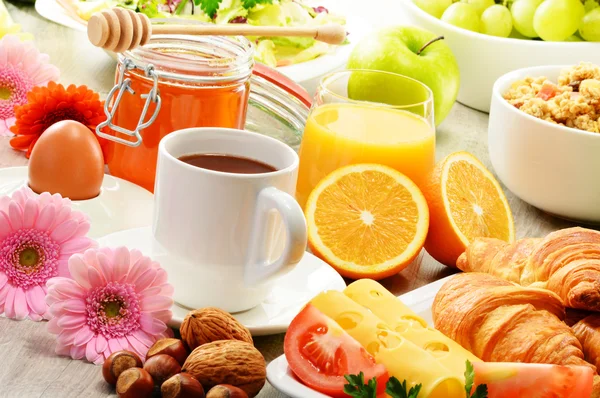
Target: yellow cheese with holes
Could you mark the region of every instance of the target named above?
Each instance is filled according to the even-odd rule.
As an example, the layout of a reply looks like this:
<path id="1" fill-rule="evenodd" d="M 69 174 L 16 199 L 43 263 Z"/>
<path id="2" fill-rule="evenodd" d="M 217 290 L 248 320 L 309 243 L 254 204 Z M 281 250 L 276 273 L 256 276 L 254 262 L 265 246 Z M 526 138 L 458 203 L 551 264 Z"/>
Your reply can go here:
<path id="1" fill-rule="evenodd" d="M 376 362 L 384 365 L 391 376 L 395 376 L 401 381 L 406 380 L 408 385 L 423 384 L 418 398 L 464 398 L 464 381 L 455 375 L 446 368 L 432 355 L 392 330 L 391 327 L 365 308 L 352 300 L 343 293 L 338 291 L 327 291 L 316 296 L 311 302 L 316 308 L 335 321 L 349 334 L 356 340 L 375 358 Z"/>
<path id="2" fill-rule="evenodd" d="M 431 353 L 440 363 L 457 376 L 464 379 L 464 375 L 466 360 L 473 362 L 481 360 L 460 345 L 437 330 L 428 326 L 426 322 L 379 283 L 368 279 L 363 279 L 352 283 L 344 290 L 344 294 L 357 303 L 366 308 L 383 321 L 399 334 L 423 349 Z"/>

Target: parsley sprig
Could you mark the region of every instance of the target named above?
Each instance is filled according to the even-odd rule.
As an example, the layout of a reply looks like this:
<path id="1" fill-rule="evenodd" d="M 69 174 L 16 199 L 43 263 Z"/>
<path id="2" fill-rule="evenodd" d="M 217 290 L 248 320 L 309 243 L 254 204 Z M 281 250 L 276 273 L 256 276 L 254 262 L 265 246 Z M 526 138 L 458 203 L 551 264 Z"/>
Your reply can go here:
<path id="1" fill-rule="evenodd" d="M 370 380 L 365 384 L 364 375 L 362 371 L 357 375 L 348 375 L 344 376 L 348 383 L 344 387 L 344 393 L 353 398 L 376 398 L 377 394 L 377 381 L 375 377 Z M 409 388 L 405 379 L 402 383 L 395 377 L 391 377 L 387 382 L 385 391 L 391 398 L 417 398 L 422 387 L 421 383 Z M 474 393 L 473 391 L 474 378 L 475 374 L 473 366 L 470 361 L 466 360 L 465 385 L 466 398 L 488 398 L 487 386 L 484 384 L 476 386 Z"/>
<path id="2" fill-rule="evenodd" d="M 361 372 L 357 375 L 348 375 L 344 376 L 348 383 L 344 387 L 344 392 L 351 397 L 356 398 L 376 398 L 377 394 L 377 381 L 375 377 L 370 380 L 365 385 L 363 372 Z M 417 398 L 419 392 L 421 388 L 421 384 L 411 387 L 407 392 L 407 384 L 406 380 L 400 383 L 398 379 L 394 377 L 391 377 L 386 384 L 386 393 L 393 398 Z"/>
<path id="3" fill-rule="evenodd" d="M 475 375 L 474 368 L 471 362 L 467 360 L 466 363 L 466 370 L 464 374 L 465 376 L 465 384 L 466 398 L 487 398 L 488 392 L 487 385 L 483 384 L 479 385 L 475 388 L 475 391 L 471 394 L 473 388 L 474 380 Z"/>
<path id="4" fill-rule="evenodd" d="M 199 6 L 202 10 L 205 13 L 212 18 L 214 18 L 221 4 L 222 0 L 193 0 L 196 6 Z M 249 10 L 259 4 L 272 4 L 272 0 L 242 0 L 242 5 L 245 9 Z"/>

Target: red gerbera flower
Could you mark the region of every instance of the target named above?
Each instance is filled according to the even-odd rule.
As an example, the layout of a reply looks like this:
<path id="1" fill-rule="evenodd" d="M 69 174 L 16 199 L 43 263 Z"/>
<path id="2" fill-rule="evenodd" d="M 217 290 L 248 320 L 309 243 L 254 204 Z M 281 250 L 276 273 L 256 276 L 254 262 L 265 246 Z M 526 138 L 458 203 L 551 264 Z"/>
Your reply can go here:
<path id="1" fill-rule="evenodd" d="M 79 86 L 71 85 L 66 88 L 61 84 L 50 82 L 47 87 L 34 87 L 27 95 L 27 103 L 21 106 L 15 107 L 16 124 L 10 128 L 16 136 L 10 140 L 10 144 L 14 149 L 26 150 L 26 157 L 29 158 L 34 145 L 47 128 L 57 122 L 64 120 L 75 120 L 85 125 L 93 131 L 95 131 L 96 126 L 106 119 L 103 109 L 103 101 L 99 100 L 99 95 L 85 86 Z M 105 140 L 98 139 L 102 147 Z"/>

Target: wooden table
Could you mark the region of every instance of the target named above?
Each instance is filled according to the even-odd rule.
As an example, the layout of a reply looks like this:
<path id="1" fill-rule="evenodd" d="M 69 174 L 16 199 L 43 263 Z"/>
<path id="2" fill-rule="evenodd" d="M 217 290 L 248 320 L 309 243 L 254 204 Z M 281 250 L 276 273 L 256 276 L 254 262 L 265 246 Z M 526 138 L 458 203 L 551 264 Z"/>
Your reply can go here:
<path id="1" fill-rule="evenodd" d="M 0 318 L 0 397 L 23 398 L 33 397 L 88 398 L 114 396 L 113 392 L 102 379 L 99 367 L 82 361 L 76 361 L 54 355 L 54 336 L 47 332 L 45 323 L 26 321 L 16 321 Z M 84 84 L 105 96 L 113 84 L 115 64 L 105 53 L 90 44 L 84 34 L 47 21 L 38 15 L 32 7 L 15 4 L 6 4 L 15 22 L 22 24 L 24 30 L 34 34 L 37 47 L 42 51 L 49 54 L 52 62 L 61 70 L 61 84 Z M 491 169 L 487 149 L 488 115 L 457 104 L 448 118 L 438 129 L 437 155 L 438 159 L 452 152 L 466 150 L 477 156 Z M 383 281 L 387 288 L 399 295 L 451 274 L 451 270 L 436 262 L 426 253 L 422 253 L 409 268 L 398 275 Z M 514 215 L 519 237 L 528 236 L 541 236 L 551 231 L 572 225 L 567 222 L 549 217 L 506 192 Z M 256 338 L 255 343 L 268 362 L 282 354 L 283 335 Z M 0 167 L 20 166 L 28 163 L 23 155 L 10 149 L 7 138 L 0 136 Z M 267 384 L 258 396 L 262 398 L 285 397 Z"/>

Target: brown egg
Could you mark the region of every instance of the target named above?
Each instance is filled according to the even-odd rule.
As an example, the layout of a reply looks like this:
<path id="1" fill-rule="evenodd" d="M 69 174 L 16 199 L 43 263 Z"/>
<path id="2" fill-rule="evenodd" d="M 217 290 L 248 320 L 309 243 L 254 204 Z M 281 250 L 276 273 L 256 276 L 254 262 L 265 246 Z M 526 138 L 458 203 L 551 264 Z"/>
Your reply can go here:
<path id="1" fill-rule="evenodd" d="M 47 128 L 35 145 L 30 156 L 29 167 L 29 185 L 32 190 L 38 193 L 45 192 L 58 193 L 73 200 L 82 200 L 94 198 L 100 193 L 104 171 L 104 161 L 101 148 L 93 132 L 81 123 L 71 120 L 65 120 L 56 123 Z"/>

